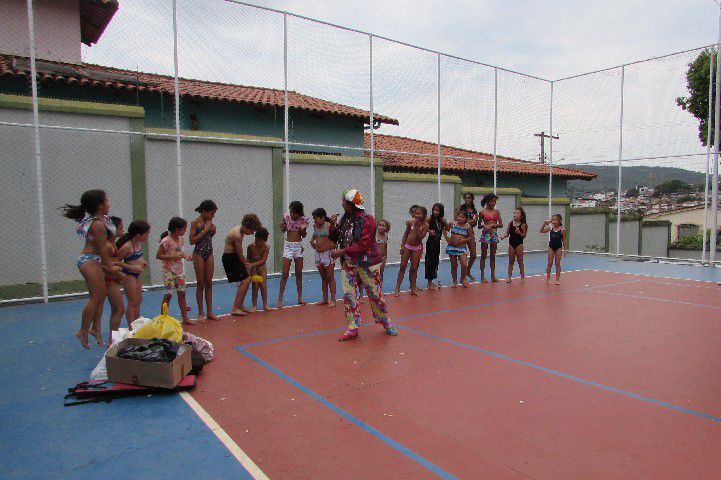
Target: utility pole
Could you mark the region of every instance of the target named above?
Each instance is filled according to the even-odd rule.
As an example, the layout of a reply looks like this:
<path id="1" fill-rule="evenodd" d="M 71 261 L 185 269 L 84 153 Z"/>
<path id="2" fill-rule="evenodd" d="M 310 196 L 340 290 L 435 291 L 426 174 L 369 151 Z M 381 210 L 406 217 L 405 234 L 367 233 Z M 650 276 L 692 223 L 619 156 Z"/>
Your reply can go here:
<path id="1" fill-rule="evenodd" d="M 545 131 L 543 131 L 539 134 L 534 134 L 534 136 L 539 137 L 540 137 L 540 159 L 541 163 L 545 163 L 546 156 L 545 155 L 545 138 L 559 139 L 558 135 L 551 136 L 551 135 L 545 133 Z"/>

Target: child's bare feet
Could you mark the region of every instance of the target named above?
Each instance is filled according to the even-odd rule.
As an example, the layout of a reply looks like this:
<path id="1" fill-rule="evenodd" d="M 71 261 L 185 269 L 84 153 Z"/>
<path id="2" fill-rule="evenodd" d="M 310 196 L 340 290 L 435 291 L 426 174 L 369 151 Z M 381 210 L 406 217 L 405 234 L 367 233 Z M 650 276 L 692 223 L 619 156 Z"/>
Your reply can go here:
<path id="1" fill-rule="evenodd" d="M 476 281 L 475 277 L 469 273 L 467 276 L 467 278 L 474 282 Z"/>
<path id="2" fill-rule="evenodd" d="M 556 280 L 554 283 L 556 284 L 554 285 L 559 285 L 561 284 L 560 280 Z"/>
<path id="3" fill-rule="evenodd" d="M 99 346 L 103 346 L 102 336 L 101 332 L 96 330 L 91 329 L 87 332 L 91 335 L 96 338 L 97 343 Z"/>
<path id="4" fill-rule="evenodd" d="M 486 279 L 482 277 L 481 279 L 481 283 L 488 283 L 488 279 L 487 281 Z"/>
<path id="5" fill-rule="evenodd" d="M 207 319 L 210 320 L 217 321 L 218 319 L 216 315 L 211 313 L 210 312 L 207 316 Z"/>
<path id="6" fill-rule="evenodd" d="M 298 300 L 298 305 L 305 306 L 303 305 L 307 305 L 307 304 L 306 300 L 305 302 L 302 298 Z"/>
<path id="7" fill-rule="evenodd" d="M 510 277 L 506 279 L 506 283 L 511 283 L 512 281 L 512 280 Z"/>
<path id="8" fill-rule="evenodd" d="M 257 312 L 257 309 L 254 305 L 251 309 L 250 307 L 249 313 L 253 313 Z"/>
<path id="9" fill-rule="evenodd" d="M 186 325 L 196 325 L 198 321 L 192 320 L 187 316 L 184 316 L 183 319 L 182 323 Z"/>
<path id="10" fill-rule="evenodd" d="M 195 321 L 198 323 L 205 322 L 205 317 L 203 313 L 199 313 Z"/>
<path id="11" fill-rule="evenodd" d="M 414 296 L 419 296 L 420 294 L 421 289 L 412 289 L 410 293 Z"/>
<path id="12" fill-rule="evenodd" d="M 89 349 L 88 334 L 87 332 L 83 333 L 81 329 L 76 333 L 76 337 L 80 340 L 81 344 L 85 349 Z"/>
<path id="13" fill-rule="evenodd" d="M 242 310 L 232 310 L 230 313 L 230 315 L 237 316 L 247 316 L 248 314 L 248 313 L 241 309 Z"/>
<path id="14" fill-rule="evenodd" d="M 468 288 L 469 286 L 469 285 L 468 281 L 464 280 L 461 284 L 463 288 Z"/>
<path id="15" fill-rule="evenodd" d="M 525 283 L 525 277 L 521 277 L 520 282 L 520 283 L 524 284 L 522 283 Z"/>
<path id="16" fill-rule="evenodd" d="M 549 279 L 547 279 L 546 282 L 547 285 L 550 285 L 551 284 L 551 280 Z"/>
<path id="17" fill-rule="evenodd" d="M 274 309 L 268 305 L 264 305 L 263 309 L 266 311 L 271 311 Z"/>
<path id="18" fill-rule="evenodd" d="M 330 301 L 328 304 L 328 308 L 335 308 L 336 306 L 336 301 Z"/>
<path id="19" fill-rule="evenodd" d="M 324 300 L 320 302 L 316 305 L 327 305 L 329 303 L 328 300 Z"/>
<path id="20" fill-rule="evenodd" d="M 277 300 L 276 309 L 282 309 L 284 308 L 283 304 L 283 300 L 281 299 Z"/>
<path id="21" fill-rule="evenodd" d="M 493 277 L 491 281 L 495 283 L 495 282 L 499 282 L 499 280 L 497 278 Z"/>
<path id="22" fill-rule="evenodd" d="M 452 286 L 452 288 L 457 288 L 458 284 L 457 283 L 453 283 Z"/>
<path id="23" fill-rule="evenodd" d="M 395 290 L 393 294 L 394 297 L 398 297 L 400 295 L 400 291 L 399 290 Z"/>

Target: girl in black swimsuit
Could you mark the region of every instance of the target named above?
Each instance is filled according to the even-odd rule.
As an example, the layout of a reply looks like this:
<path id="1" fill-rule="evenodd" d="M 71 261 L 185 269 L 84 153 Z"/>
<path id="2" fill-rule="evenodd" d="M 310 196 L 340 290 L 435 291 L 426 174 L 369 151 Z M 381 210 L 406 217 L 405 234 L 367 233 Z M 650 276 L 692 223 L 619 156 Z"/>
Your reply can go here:
<path id="1" fill-rule="evenodd" d="M 551 220 L 546 220 L 539 231 L 543 234 L 550 233 L 548 252 L 548 261 L 546 273 L 547 280 L 547 284 L 550 284 L 551 269 L 555 261 L 556 271 L 556 277 L 555 284 L 560 286 L 561 266 L 561 258 L 564 254 L 567 247 L 567 231 L 562 225 L 562 218 L 560 214 L 554 214 Z"/>
<path id="2" fill-rule="evenodd" d="M 500 239 L 509 238 L 509 246 L 508 251 L 509 257 L 507 283 L 511 283 L 514 264 L 517 260 L 519 267 L 521 283 L 525 283 L 525 277 L 523 257 L 524 248 L 523 243 L 525 237 L 527 233 L 526 213 L 521 207 L 515 209 L 513 221 L 509 223 L 506 233 Z"/>

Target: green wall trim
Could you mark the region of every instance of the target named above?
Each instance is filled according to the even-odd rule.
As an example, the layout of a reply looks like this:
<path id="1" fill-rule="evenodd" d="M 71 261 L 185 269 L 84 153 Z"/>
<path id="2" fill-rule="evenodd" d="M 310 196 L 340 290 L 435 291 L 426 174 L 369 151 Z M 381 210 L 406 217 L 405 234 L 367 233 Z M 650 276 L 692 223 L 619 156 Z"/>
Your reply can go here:
<path id="1" fill-rule="evenodd" d="M 259 136 L 235 134 L 221 132 L 181 130 L 180 133 L 183 137 L 180 139 L 184 142 L 200 142 L 213 143 L 242 144 L 251 146 L 266 147 L 281 147 L 282 138 Z M 175 141 L 176 129 L 154 128 L 146 128 L 147 139 L 166 141 Z"/>
<path id="2" fill-rule="evenodd" d="M 419 182 L 437 182 L 437 174 L 431 174 L 410 173 L 390 172 L 384 172 L 383 177 L 385 181 L 396 181 Z M 441 183 L 448 183 L 461 184 L 461 178 L 454 175 L 441 175 Z"/>
<path id="3" fill-rule="evenodd" d="M 570 250 L 572 249 L 572 235 L 573 233 L 571 227 L 571 211 L 570 204 L 565 205 L 564 213 L 565 217 L 564 222 L 567 232 L 567 249 Z"/>
<path id="4" fill-rule="evenodd" d="M 605 246 L 604 250 L 606 254 L 610 252 L 610 210 L 606 213 L 605 220 Z"/>
<path id="5" fill-rule="evenodd" d="M 461 193 L 465 193 L 482 194 L 494 193 L 493 187 L 479 187 L 463 186 L 461 189 Z M 521 195 L 522 193 L 519 188 L 509 187 L 500 187 L 496 188 L 496 195 Z"/>
<path id="6" fill-rule="evenodd" d="M 638 255 L 642 255 L 642 250 L 643 230 L 642 222 L 640 219 L 638 222 L 639 233 L 638 238 Z"/>
<path id="7" fill-rule="evenodd" d="M 272 224 L 275 226 L 280 225 L 285 207 L 284 202 L 284 150 L 281 148 L 272 148 L 272 190 L 273 206 L 272 204 L 273 215 Z M 274 270 L 276 272 L 282 271 L 282 256 L 284 241 L 284 235 L 280 232 L 274 231 L 273 238 L 273 248 Z"/>
<path id="8" fill-rule="evenodd" d="M 145 142 L 142 135 L 129 135 L 130 161 L 130 172 L 132 203 L 132 212 L 133 220 L 138 219 L 147 220 L 148 216 L 147 205 L 145 147 Z M 131 118 L 129 121 L 129 127 L 131 131 L 144 131 L 144 120 L 139 118 Z M 148 266 L 142 274 L 141 277 L 143 284 L 150 284 L 151 280 L 150 270 L 152 262 L 148 262 Z M 151 252 L 147 241 L 143 245 L 144 252 Z M 131 221 L 126 220 L 125 225 L 126 231 Z"/>
<path id="9" fill-rule="evenodd" d="M 361 156 L 329 155 L 325 155 L 297 153 L 290 153 L 290 160 L 291 164 L 315 164 L 324 165 L 328 164 L 333 165 L 341 164 L 346 165 L 350 165 L 371 166 L 370 158 Z M 382 166 L 382 161 L 376 157 L 374 160 L 374 166 Z"/>
<path id="10" fill-rule="evenodd" d="M 524 205 L 548 205 L 548 198 L 522 197 L 520 202 Z M 570 198 L 564 197 L 556 197 L 552 199 L 552 205 L 567 205 L 571 203 Z"/>
<path id="11" fill-rule="evenodd" d="M 667 220 L 643 220 L 642 222 L 642 226 L 644 227 L 663 226 L 669 226 L 673 223 Z"/>
<path id="12" fill-rule="evenodd" d="M 582 215 L 601 214 L 605 214 L 610 213 L 610 209 L 606 207 L 595 207 L 591 208 L 571 208 L 569 212 L 573 215 Z"/>
<path id="13" fill-rule="evenodd" d="M 383 219 L 384 207 L 384 174 L 382 165 L 374 164 L 375 180 L 375 211 L 374 213 L 377 220 Z"/>
<path id="14" fill-rule="evenodd" d="M 39 110 L 46 111 L 81 114 L 115 116 L 133 118 L 145 118 L 145 110 L 141 107 L 116 104 L 57 99 L 38 97 L 38 106 Z M 25 109 L 32 109 L 32 97 L 6 94 L 0 94 L 0 107 L 4 108 Z"/>

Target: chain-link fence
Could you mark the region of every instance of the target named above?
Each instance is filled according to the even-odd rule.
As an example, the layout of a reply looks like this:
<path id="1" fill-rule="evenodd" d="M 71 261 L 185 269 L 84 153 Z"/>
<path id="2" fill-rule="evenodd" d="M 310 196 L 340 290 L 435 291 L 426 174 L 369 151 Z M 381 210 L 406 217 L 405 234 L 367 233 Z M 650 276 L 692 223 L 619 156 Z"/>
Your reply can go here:
<path id="1" fill-rule="evenodd" d="M 269 270 L 277 272 L 284 242 L 278 224 L 290 201 L 301 200 L 307 214 L 321 206 L 330 214 L 340 212 L 339 192 L 351 186 L 363 191 L 368 209 L 391 224 L 388 262 L 396 261 L 409 206 L 442 203 L 450 220 L 465 194 L 472 193 L 477 210 L 482 196 L 494 192 L 505 225 L 522 206 L 530 226 L 525 249 L 546 251 L 547 237 L 535 233 L 550 214 L 562 214 L 572 251 L 636 258 L 682 258 L 705 263 L 716 262 L 716 179 L 718 145 L 706 146 L 706 132 L 717 130 L 713 121 L 715 48 L 705 47 L 559 80 L 548 80 L 300 16 L 234 1 L 165 0 L 81 1 L 51 8 L 47 2 L 14 0 L 0 22 L 0 156 L 5 166 L 0 193 L 5 205 L 17 205 L 23 212 L 5 208 L 0 302 L 81 293 L 86 287 L 72 259 L 80 250 L 70 222 L 59 215 L 59 206 L 77 202 L 83 191 L 99 187 L 108 193 L 112 213 L 126 220 L 147 219 L 153 228 L 145 249 L 150 268 L 143 281 L 148 286 L 161 283 L 160 264 L 154 259 L 158 238 L 173 215 L 192 220 L 199 203 L 208 197 L 218 203 L 216 249 L 225 233 L 250 211 L 258 214 L 272 236 Z M 306 267 L 312 266 L 311 249 L 306 245 Z M 215 279 L 224 277 L 220 262 L 216 262 Z M 194 280 L 193 266 L 186 264 L 187 279 Z"/>

